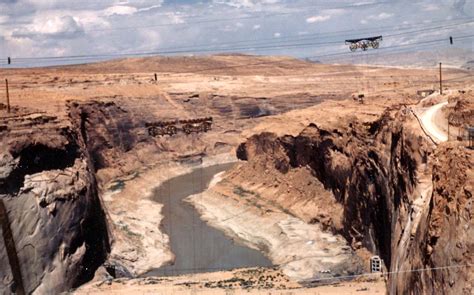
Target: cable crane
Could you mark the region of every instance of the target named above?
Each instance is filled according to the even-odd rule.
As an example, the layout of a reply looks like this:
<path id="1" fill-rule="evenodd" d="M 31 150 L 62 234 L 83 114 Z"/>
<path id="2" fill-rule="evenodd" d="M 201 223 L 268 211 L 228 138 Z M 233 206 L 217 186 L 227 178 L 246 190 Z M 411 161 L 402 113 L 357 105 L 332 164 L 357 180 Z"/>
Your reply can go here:
<path id="1" fill-rule="evenodd" d="M 368 50 L 369 46 L 375 49 L 379 48 L 380 42 L 381 41 L 383 40 L 382 36 L 375 36 L 373 37 L 362 38 L 356 39 L 351 39 L 345 40 L 345 44 L 350 44 L 349 49 L 351 50 L 350 51 L 354 52 L 359 48 L 363 50 L 364 51 Z"/>

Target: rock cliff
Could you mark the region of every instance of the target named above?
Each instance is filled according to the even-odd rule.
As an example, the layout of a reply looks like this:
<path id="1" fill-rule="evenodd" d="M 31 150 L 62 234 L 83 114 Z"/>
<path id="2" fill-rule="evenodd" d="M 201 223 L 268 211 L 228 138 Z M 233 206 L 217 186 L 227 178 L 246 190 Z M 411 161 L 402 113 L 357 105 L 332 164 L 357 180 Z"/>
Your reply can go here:
<path id="1" fill-rule="evenodd" d="M 472 232 L 472 151 L 464 147 L 440 148 L 434 154 L 434 147 L 425 137 L 409 109 L 402 106 L 385 112 L 381 118 L 369 123 L 360 123 L 356 120 L 347 123 L 346 128 L 332 129 L 319 127 L 312 123 L 297 136 L 277 136 L 271 133 L 264 133 L 252 136 L 237 149 L 237 157 L 248 162 L 229 174 L 229 179 L 235 183 L 251 183 L 261 186 L 267 186 L 274 192 L 276 187 L 280 188 L 276 193 L 263 195 L 296 216 L 313 223 L 320 223 L 326 229 L 343 235 L 360 256 L 380 255 L 387 269 L 392 272 L 388 279 L 388 289 L 391 294 L 422 293 L 431 293 L 437 290 L 452 294 L 468 293 L 472 288 L 472 273 L 466 265 L 472 258 L 473 237 Z M 464 265 L 443 270 L 417 271 L 445 266 Z"/>
<path id="2" fill-rule="evenodd" d="M 2 238 L 0 244 L 0 294 L 49 294 L 62 292 L 78 286 L 92 278 L 97 267 L 103 263 L 109 250 L 109 241 L 105 215 L 99 199 L 93 165 L 81 135 L 68 121 L 41 113 L 32 113 L 22 109 L 14 109 L 12 114 L 2 113 L 1 122 L 5 127 L 0 133 L 0 200 L 5 210 L 0 210 Z"/>

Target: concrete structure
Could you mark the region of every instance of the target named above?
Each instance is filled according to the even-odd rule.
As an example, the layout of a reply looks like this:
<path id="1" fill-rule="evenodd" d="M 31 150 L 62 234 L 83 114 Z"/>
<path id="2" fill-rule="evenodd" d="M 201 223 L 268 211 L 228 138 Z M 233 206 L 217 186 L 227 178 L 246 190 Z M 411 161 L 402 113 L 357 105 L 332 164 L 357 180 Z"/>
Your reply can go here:
<path id="1" fill-rule="evenodd" d="M 380 257 L 378 256 L 372 256 L 370 259 L 370 268 L 372 273 L 382 272 L 382 261 Z"/>
<path id="2" fill-rule="evenodd" d="M 436 91 L 431 89 L 426 89 L 424 90 L 419 90 L 417 91 L 417 95 L 423 98 L 427 97 L 427 96 L 432 94 Z"/>

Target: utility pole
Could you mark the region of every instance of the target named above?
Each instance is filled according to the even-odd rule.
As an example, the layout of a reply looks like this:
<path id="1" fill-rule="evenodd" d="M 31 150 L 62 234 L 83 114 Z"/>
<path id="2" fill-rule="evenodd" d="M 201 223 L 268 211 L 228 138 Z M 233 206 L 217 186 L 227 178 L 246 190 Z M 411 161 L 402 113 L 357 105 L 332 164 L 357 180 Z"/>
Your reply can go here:
<path id="1" fill-rule="evenodd" d="M 7 112 L 10 113 L 10 103 L 9 94 L 8 79 L 5 79 L 6 87 L 6 94 L 7 108 Z"/>
<path id="2" fill-rule="evenodd" d="M 443 94 L 442 85 L 442 63 L 439 63 L 439 80 L 440 88 L 440 92 L 441 96 Z"/>

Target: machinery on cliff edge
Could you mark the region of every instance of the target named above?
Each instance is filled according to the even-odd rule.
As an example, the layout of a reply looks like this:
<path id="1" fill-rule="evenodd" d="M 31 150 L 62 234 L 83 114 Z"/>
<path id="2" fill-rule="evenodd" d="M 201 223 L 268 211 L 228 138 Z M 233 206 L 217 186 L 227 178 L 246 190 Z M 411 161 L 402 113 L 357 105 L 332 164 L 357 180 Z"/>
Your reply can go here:
<path id="1" fill-rule="evenodd" d="M 167 135 L 172 136 L 178 134 L 180 131 L 186 134 L 206 132 L 212 129 L 213 117 L 202 118 L 185 120 L 160 121 L 149 123 L 144 124 L 148 130 L 149 135 L 154 136 L 162 136 Z"/>

